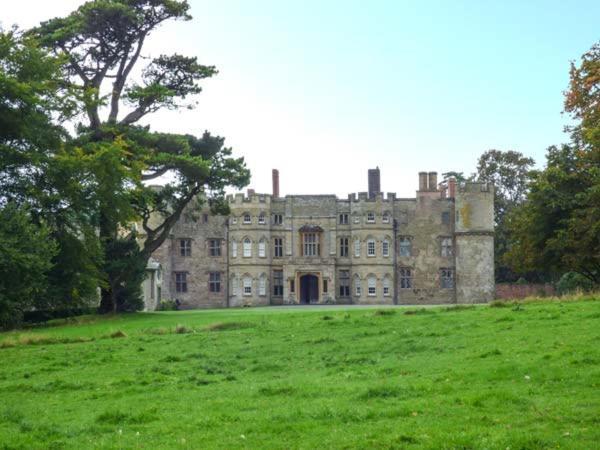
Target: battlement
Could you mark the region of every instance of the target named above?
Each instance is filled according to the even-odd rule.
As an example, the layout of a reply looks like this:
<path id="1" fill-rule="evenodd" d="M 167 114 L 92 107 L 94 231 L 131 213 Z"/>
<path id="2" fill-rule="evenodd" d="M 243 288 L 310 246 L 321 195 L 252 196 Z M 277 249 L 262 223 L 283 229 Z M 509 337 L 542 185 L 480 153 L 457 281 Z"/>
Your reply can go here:
<path id="1" fill-rule="evenodd" d="M 463 182 L 458 185 L 458 193 L 468 193 L 489 192 L 493 192 L 493 186 L 491 183 L 483 182 L 467 182 Z"/>
<path id="2" fill-rule="evenodd" d="M 270 204 L 272 199 L 272 194 L 263 194 L 251 192 L 248 196 L 243 193 L 229 194 L 226 197 L 227 202 L 232 206 L 236 205 L 249 204 Z"/>

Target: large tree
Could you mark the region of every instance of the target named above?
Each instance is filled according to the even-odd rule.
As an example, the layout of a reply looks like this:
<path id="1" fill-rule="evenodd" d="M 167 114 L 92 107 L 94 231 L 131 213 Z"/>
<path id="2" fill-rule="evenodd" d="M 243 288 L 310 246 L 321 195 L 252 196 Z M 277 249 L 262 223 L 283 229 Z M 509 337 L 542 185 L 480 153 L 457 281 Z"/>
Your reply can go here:
<path id="1" fill-rule="evenodd" d="M 61 70 L 64 60 L 48 54 L 30 37 L 26 37 L 17 29 L 0 32 L 0 146 L 0 208 L 10 204 L 25 216 L 6 213 L 21 224 L 26 219 L 32 227 L 38 227 L 47 240 L 57 247 L 46 270 L 24 274 L 20 270 L 32 271 L 24 265 L 15 263 L 12 268 L 12 279 L 26 279 L 30 275 L 36 275 L 39 286 L 45 285 L 44 293 L 38 288 L 26 291 L 37 298 L 21 295 L 21 312 L 32 306 L 41 309 L 78 307 L 96 298 L 97 287 L 101 279 L 97 268 L 101 260 L 94 229 L 89 220 L 91 209 L 85 200 L 87 195 L 77 180 L 77 173 L 82 172 L 82 161 L 68 152 L 65 145 L 68 135 L 62 124 L 70 118 L 75 110 L 75 101 L 63 79 Z M 36 245 L 42 245 L 39 238 L 23 243 L 24 258 L 29 253 L 35 261 Z M 31 228 L 28 236 L 36 236 Z"/>
<path id="2" fill-rule="evenodd" d="M 522 153 L 515 151 L 502 151 L 493 149 L 485 152 L 479 157 L 477 165 L 476 180 L 494 184 L 495 250 L 495 277 L 497 282 L 514 281 L 515 276 L 503 261 L 504 256 L 509 246 L 509 237 L 506 224 L 506 214 L 525 201 L 530 177 L 530 172 L 534 162 L 533 158 L 525 157 Z"/>
<path id="3" fill-rule="evenodd" d="M 565 111 L 571 113 L 575 123 L 567 129 L 571 131 L 572 143 L 556 147 L 549 147 L 547 157 L 547 168 L 534 175 L 527 201 L 511 215 L 509 227 L 512 233 L 514 244 L 507 255 L 507 259 L 515 269 L 522 271 L 536 269 L 549 270 L 558 276 L 564 272 L 573 271 L 584 276 L 596 285 L 600 285 L 600 42 L 583 55 L 579 64 L 572 63 L 569 88 L 565 95 Z"/>
<path id="4" fill-rule="evenodd" d="M 175 109 L 194 106 L 193 99 L 201 90 L 198 82 L 215 74 L 215 67 L 198 64 L 197 58 L 178 55 L 161 55 L 152 59 L 142 58 L 144 45 L 152 33 L 166 20 L 191 20 L 188 2 L 172 0 L 103 0 L 87 2 L 67 17 L 49 20 L 29 32 L 45 47 L 67 61 L 64 67 L 64 79 L 71 91 L 75 93 L 84 118 L 77 128 L 78 132 L 69 144 L 89 163 L 89 171 L 83 175 L 84 183 L 91 188 L 90 200 L 97 206 L 97 222 L 104 251 L 129 248 L 126 241 L 135 239 L 135 235 L 122 233 L 133 220 L 141 219 L 145 237 L 138 257 L 146 259 L 162 244 L 188 204 L 198 199 L 205 199 L 217 210 L 224 212 L 226 205 L 223 200 L 225 187 L 230 185 L 240 188 L 249 182 L 249 173 L 242 158 L 231 158 L 231 149 L 224 147 L 224 140 L 205 132 L 201 137 L 154 132 L 139 123 L 142 118 L 162 109 Z M 108 311 L 123 309 L 122 293 L 132 291 L 130 285 L 141 282 L 139 272 L 130 270 L 126 264 L 118 265 L 111 261 L 103 268 L 107 278 L 102 294 L 101 310 Z M 160 190 L 152 189 L 145 183 L 166 175 L 170 181 Z M 136 65 L 146 61 L 140 77 L 134 77 Z M 130 259 L 131 253 L 127 252 L 122 257 Z"/>

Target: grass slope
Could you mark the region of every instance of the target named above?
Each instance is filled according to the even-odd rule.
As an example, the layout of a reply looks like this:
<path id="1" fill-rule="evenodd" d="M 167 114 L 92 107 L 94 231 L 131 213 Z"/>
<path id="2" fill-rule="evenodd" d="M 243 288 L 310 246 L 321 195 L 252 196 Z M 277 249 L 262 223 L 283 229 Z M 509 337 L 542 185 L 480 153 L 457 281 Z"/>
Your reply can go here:
<path id="1" fill-rule="evenodd" d="M 541 448 L 599 448 L 600 430 L 600 300 L 570 302 L 540 302 L 498 307 L 408 309 L 260 309 L 151 313 L 103 318 L 79 318 L 78 323 L 0 335 L 0 448 L 432 448 L 536 449 Z"/>

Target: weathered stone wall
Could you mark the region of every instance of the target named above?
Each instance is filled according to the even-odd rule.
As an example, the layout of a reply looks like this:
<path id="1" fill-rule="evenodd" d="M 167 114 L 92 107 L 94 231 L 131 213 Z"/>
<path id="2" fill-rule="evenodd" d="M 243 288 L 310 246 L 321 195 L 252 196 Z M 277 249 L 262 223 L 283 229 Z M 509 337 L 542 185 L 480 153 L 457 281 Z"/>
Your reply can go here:
<path id="1" fill-rule="evenodd" d="M 228 197 L 231 213 L 228 218 L 211 216 L 205 223 L 202 212 L 199 220 L 181 220 L 173 230 L 172 236 L 153 256 L 163 267 L 163 298 L 178 298 L 186 308 L 278 304 L 295 304 L 301 301 L 301 277 L 307 273 L 318 277 L 318 303 L 392 304 L 423 304 L 486 301 L 493 295 L 493 191 L 482 189 L 480 185 L 463 185 L 455 199 L 445 197 L 442 192 L 427 185 L 427 189 L 418 191 L 415 199 L 399 199 L 393 194 L 377 193 L 371 197 L 365 192 L 339 199 L 331 195 L 291 195 L 281 198 L 251 192 Z M 320 252 L 318 256 L 303 256 L 301 237 L 305 230 L 316 230 L 319 237 Z M 208 293 L 208 273 L 219 270 L 222 274 L 221 293 Z M 175 272 L 188 272 L 188 293 L 175 293 Z M 283 271 L 283 295 L 273 296 L 273 276 L 275 269 Z M 212 238 L 223 239 L 221 257 L 209 257 L 208 240 Z M 340 296 L 340 274 L 343 269 L 350 273 L 350 296 Z M 192 256 L 180 256 L 179 239 L 192 238 Z M 399 272 L 403 268 L 411 269 L 411 287 L 401 286 Z M 399 240 L 402 236 L 411 239 L 410 255 L 401 254 Z M 441 269 L 452 273 L 452 284 L 444 286 L 440 277 Z M 282 238 L 283 250 L 281 257 L 274 254 L 274 238 Z M 340 250 L 340 238 L 348 238 L 348 256 L 342 256 Z M 452 245 L 448 255 L 442 255 L 442 241 L 449 238 Z M 340 223 L 340 214 L 348 214 L 348 223 Z M 369 279 L 375 280 L 374 293 L 369 291 Z M 369 241 L 374 244 L 375 254 L 369 255 Z M 244 253 L 245 241 L 249 241 L 250 254 Z M 274 215 L 281 215 L 281 223 L 274 222 Z M 244 290 L 244 280 L 249 281 L 248 289 Z M 388 246 L 388 254 L 384 254 L 384 245 Z"/>
<path id="2" fill-rule="evenodd" d="M 535 296 L 551 296 L 555 294 L 555 290 L 552 284 L 517 284 L 503 283 L 501 284 L 496 284 L 495 298 L 500 299 L 517 299 Z"/>
<path id="3" fill-rule="evenodd" d="M 459 187 L 456 199 L 456 223 L 455 227 L 457 284 L 456 297 L 458 303 L 477 303 L 491 301 L 494 297 L 495 286 L 494 281 L 494 222 L 493 199 L 494 195 L 493 186 L 485 183 L 469 183 Z"/>

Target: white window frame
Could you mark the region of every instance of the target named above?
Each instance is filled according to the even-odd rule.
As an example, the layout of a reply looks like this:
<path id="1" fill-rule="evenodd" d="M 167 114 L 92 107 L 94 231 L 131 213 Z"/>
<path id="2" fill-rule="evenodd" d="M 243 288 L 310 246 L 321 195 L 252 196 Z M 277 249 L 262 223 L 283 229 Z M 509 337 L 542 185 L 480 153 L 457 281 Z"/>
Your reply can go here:
<path id="1" fill-rule="evenodd" d="M 377 281 L 375 276 L 369 276 L 367 279 L 367 295 L 371 297 L 376 296 L 376 287 Z"/>
<path id="2" fill-rule="evenodd" d="M 252 223 L 252 219 L 250 214 L 248 213 L 244 213 L 243 218 L 243 224 L 250 224 Z"/>
<path id="3" fill-rule="evenodd" d="M 262 274 L 259 278 L 259 296 L 266 296 L 266 275 Z"/>
<path id="4" fill-rule="evenodd" d="M 383 295 L 386 296 L 390 296 L 390 278 L 389 276 L 385 276 L 383 279 Z"/>
<path id="5" fill-rule="evenodd" d="M 382 223 L 389 223 L 390 221 L 390 216 L 389 212 L 384 212 L 382 218 Z"/>
<path id="6" fill-rule="evenodd" d="M 266 218 L 264 213 L 262 212 L 261 212 L 258 217 L 258 224 L 263 225 L 266 223 Z"/>
<path id="7" fill-rule="evenodd" d="M 235 258 L 237 257 L 238 248 L 237 241 L 233 240 L 232 243 L 232 257 Z"/>
<path id="8" fill-rule="evenodd" d="M 243 280 L 243 295 L 246 296 L 251 296 L 252 294 L 252 278 L 250 277 L 244 277 Z"/>
<path id="9" fill-rule="evenodd" d="M 263 238 L 259 241 L 258 246 L 258 256 L 262 258 L 265 258 L 266 256 L 266 240 Z"/>
<path id="10" fill-rule="evenodd" d="M 368 240 L 367 241 L 367 257 L 375 257 L 376 255 L 376 242 L 374 239 L 370 239 Z"/>
<path id="11" fill-rule="evenodd" d="M 362 295 L 362 291 L 361 280 L 359 276 L 355 276 L 354 279 L 355 296 L 358 297 L 359 297 Z"/>
<path id="12" fill-rule="evenodd" d="M 360 239 L 355 239 L 354 242 L 354 256 L 356 257 L 360 257 L 361 244 Z"/>
<path id="13" fill-rule="evenodd" d="M 385 257 L 389 257 L 389 240 L 385 239 L 384 239 L 382 243 L 382 256 Z"/>
<path id="14" fill-rule="evenodd" d="M 371 211 L 367 212 L 367 217 L 366 222 L 369 223 L 375 223 L 375 213 Z"/>
<path id="15" fill-rule="evenodd" d="M 238 296 L 238 280 L 237 276 L 234 275 L 232 278 L 232 295 L 234 296 Z"/>
<path id="16" fill-rule="evenodd" d="M 243 241 L 243 257 L 247 258 L 252 257 L 252 242 L 250 238 L 245 238 Z"/>

